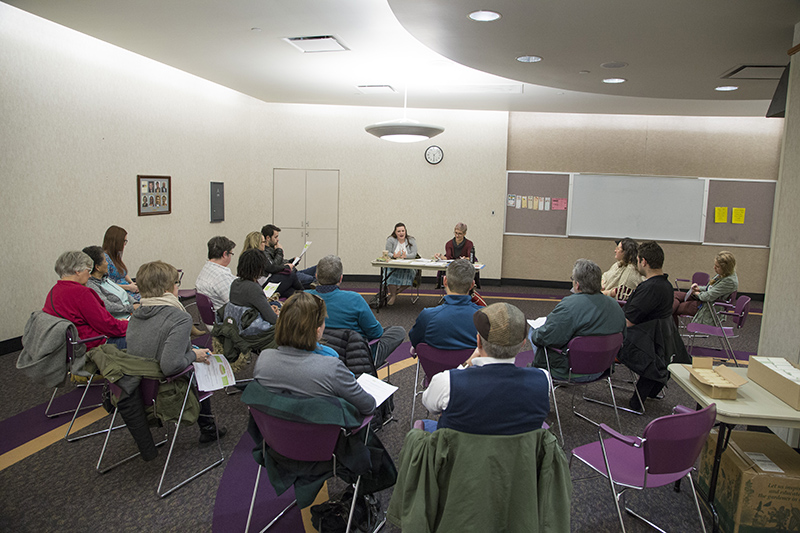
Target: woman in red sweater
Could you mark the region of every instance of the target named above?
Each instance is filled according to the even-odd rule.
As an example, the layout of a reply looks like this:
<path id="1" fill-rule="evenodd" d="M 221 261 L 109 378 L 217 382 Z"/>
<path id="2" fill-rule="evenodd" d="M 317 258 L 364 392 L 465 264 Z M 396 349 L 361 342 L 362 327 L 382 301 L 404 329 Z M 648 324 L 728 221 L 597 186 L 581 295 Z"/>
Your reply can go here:
<path id="1" fill-rule="evenodd" d="M 128 325 L 127 321 L 115 319 L 106 309 L 102 301 L 94 291 L 86 286 L 94 262 L 88 255 L 80 251 L 70 251 L 62 254 L 55 263 L 55 271 L 61 278 L 48 294 L 43 311 L 51 315 L 69 320 L 75 325 L 81 340 L 102 335 L 109 337 L 108 341 L 122 349 L 126 347 L 125 337 Z M 107 342 L 101 339 L 86 343 L 87 350 Z"/>

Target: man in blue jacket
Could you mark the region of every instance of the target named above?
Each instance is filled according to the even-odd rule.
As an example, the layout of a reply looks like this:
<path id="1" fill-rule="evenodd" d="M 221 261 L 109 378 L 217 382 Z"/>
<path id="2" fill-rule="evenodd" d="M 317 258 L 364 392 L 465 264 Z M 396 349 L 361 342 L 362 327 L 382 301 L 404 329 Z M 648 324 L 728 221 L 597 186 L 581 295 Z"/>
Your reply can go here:
<path id="1" fill-rule="evenodd" d="M 476 330 L 473 321 L 473 314 L 482 308 L 473 302 L 468 294 L 474 285 L 475 268 L 468 260 L 463 258 L 453 261 L 448 265 L 444 279 L 446 294 L 443 304 L 436 307 L 425 309 L 421 312 L 409 333 L 409 339 L 414 347 L 423 342 L 437 349 L 446 350 L 475 349 L 476 345 Z"/>
<path id="2" fill-rule="evenodd" d="M 405 340 L 406 332 L 402 326 L 391 326 L 384 329 L 375 317 L 367 302 L 360 294 L 350 291 L 342 291 L 339 287 L 343 277 L 343 268 L 341 260 L 338 256 L 329 255 L 322 258 L 317 265 L 316 272 L 318 284 L 315 290 L 307 291 L 325 300 L 327 310 L 326 328 L 354 330 L 367 340 L 379 339 L 377 343 L 371 345 L 375 368 L 382 366 L 391 353 Z"/>

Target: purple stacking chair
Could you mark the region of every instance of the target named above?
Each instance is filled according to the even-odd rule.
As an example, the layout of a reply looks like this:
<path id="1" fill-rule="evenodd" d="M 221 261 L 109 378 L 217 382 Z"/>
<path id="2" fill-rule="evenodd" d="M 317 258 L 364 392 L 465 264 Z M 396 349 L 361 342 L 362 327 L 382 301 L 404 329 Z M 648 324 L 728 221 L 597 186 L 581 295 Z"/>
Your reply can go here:
<path id="1" fill-rule="evenodd" d="M 81 410 L 99 407 L 102 404 L 83 405 L 90 386 L 103 386 L 94 381 L 100 381 L 102 376 L 93 375 L 88 376 L 86 385 L 79 385 L 84 388 L 80 399 L 75 409 L 70 409 L 56 413 L 51 413 L 50 409 L 58 391 L 58 387 L 55 388 L 48 404 L 45 410 L 45 414 L 49 419 L 64 414 L 73 414 L 65 435 L 65 439 L 69 442 L 100 434 L 106 433 L 109 429 L 105 429 L 80 435 L 71 435 L 73 426 Z M 72 374 L 76 356 L 75 348 L 80 345 L 84 345 L 88 342 L 107 338 L 107 336 L 98 336 L 85 339 L 79 339 L 73 331 L 74 326 L 71 326 L 66 329 L 66 348 L 67 370 L 67 378 Z M 115 430 L 125 426 L 111 427 Z"/>
<path id="2" fill-rule="evenodd" d="M 735 338 L 734 329 L 741 329 L 745 322 L 749 313 L 751 298 L 747 296 L 739 296 L 736 300 L 734 305 L 722 302 L 717 302 L 713 303 L 715 312 L 711 313 L 716 325 L 708 325 L 696 323 L 689 323 L 686 330 L 691 334 L 690 339 L 689 352 L 691 353 L 693 347 L 695 335 L 713 336 L 719 338 L 722 349 L 726 355 L 728 360 L 732 360 L 738 366 L 739 366 L 730 342 L 730 338 Z M 734 326 L 728 327 L 723 327 L 721 319 L 723 317 L 731 317 Z"/>
<path id="3" fill-rule="evenodd" d="M 640 490 L 672 484 L 686 477 L 689 481 L 703 532 L 706 531 L 691 474 L 694 469 L 694 465 L 715 422 L 716 404 L 711 404 L 703 410 L 694 411 L 682 406 L 675 406 L 674 414 L 658 418 L 649 423 L 640 437 L 622 435 L 604 424 L 599 425 L 599 441 L 584 445 L 572 450 L 572 458 L 576 458 L 609 481 L 622 531 L 625 529 L 620 501 L 626 512 L 659 530 L 663 530 L 625 505 L 624 494 L 629 489 Z"/>
<path id="4" fill-rule="evenodd" d="M 678 292 L 682 290 L 679 285 L 679 282 L 683 282 L 692 284 L 696 284 L 700 286 L 704 286 L 708 284 L 710 280 L 710 274 L 703 272 L 695 272 L 691 279 L 677 278 L 674 280 L 675 288 Z M 688 287 L 686 290 L 689 291 Z"/>
<path id="5" fill-rule="evenodd" d="M 214 393 L 210 391 L 199 391 L 196 385 L 193 364 L 189 366 L 179 373 L 165 378 L 163 382 L 171 382 L 188 376 L 189 383 L 178 418 L 175 422 L 175 428 L 167 457 L 162 472 L 157 489 L 158 497 L 163 498 L 223 462 L 224 458 L 219 436 L 219 426 L 217 423 L 217 435 L 216 444 L 219 457 L 178 483 L 169 488 L 164 487 L 164 483 L 181 426 L 181 421 L 190 394 L 196 393 L 199 401 L 208 400 Z M 143 404 L 155 408 L 160 380 L 143 377 L 139 386 L 141 391 Z M 140 455 L 139 451 L 109 466 L 103 467 L 102 462 L 108 448 L 110 432 L 106 437 L 96 468 L 99 473 L 103 474 L 120 465 Z M 109 383 L 112 392 L 118 399 L 123 391 L 115 384 Z M 115 408 L 109 428 L 113 427 L 118 412 Z M 167 443 L 168 434 L 164 439 L 157 446 Z"/>
<path id="6" fill-rule="evenodd" d="M 412 347 L 410 351 L 411 355 L 418 358 L 412 400 L 411 423 L 413 426 L 416 400 L 417 396 L 421 395 L 427 387 L 432 377 L 438 373 L 455 368 L 466 361 L 473 353 L 475 349 L 447 350 L 443 350 L 432 347 L 425 343 L 419 343 L 416 348 Z M 419 388 L 420 378 L 420 367 L 422 367 L 424 374 L 422 389 Z"/>
<path id="7" fill-rule="evenodd" d="M 333 472 L 336 477 L 336 458 L 334 451 L 340 435 L 356 433 L 369 424 L 374 416 L 367 416 L 359 427 L 349 432 L 339 425 L 306 423 L 281 419 L 249 406 L 250 412 L 263 438 L 262 449 L 265 458 L 267 446 L 284 457 L 298 461 L 314 462 L 333 461 Z M 253 511 L 255 504 L 262 466 L 259 466 L 248 515 L 245 532 L 249 532 Z M 359 474 L 355 485 L 354 494 L 347 525 L 346 533 L 350 531 L 354 511 L 361 479 Z M 290 509 L 297 503 L 295 499 L 275 517 L 261 532 L 268 530 L 274 524 Z M 365 440 L 368 436 L 369 431 L 365 431 Z"/>
<path id="8" fill-rule="evenodd" d="M 551 347 L 544 347 L 547 367 L 554 384 L 554 389 L 561 385 L 585 385 L 603 379 L 607 381 L 610 391 L 618 428 L 622 430 L 611 380 L 611 369 L 623 342 L 623 337 L 621 333 L 611 335 L 599 336 L 580 336 L 572 338 L 563 350 Z M 549 352 L 559 353 L 567 357 L 569 367 L 568 380 L 560 380 L 553 377 L 550 369 Z M 573 374 L 602 374 L 598 378 L 592 381 L 583 381 L 577 382 L 572 379 Z M 553 403 L 559 428 L 562 445 L 564 442 L 562 427 L 555 392 L 553 392 Z M 595 425 L 598 424 L 575 410 L 575 389 L 573 389 L 572 402 L 572 410 L 575 415 Z"/>

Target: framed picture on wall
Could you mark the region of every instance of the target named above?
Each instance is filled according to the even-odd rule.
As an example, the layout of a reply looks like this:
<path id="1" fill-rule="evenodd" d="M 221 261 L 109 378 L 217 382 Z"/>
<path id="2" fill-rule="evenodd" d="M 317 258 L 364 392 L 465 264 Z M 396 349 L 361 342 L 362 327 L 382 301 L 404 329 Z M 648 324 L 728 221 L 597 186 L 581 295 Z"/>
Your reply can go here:
<path id="1" fill-rule="evenodd" d="M 172 189 L 170 176 L 137 175 L 137 194 L 138 216 L 169 214 L 171 213 L 171 199 Z"/>

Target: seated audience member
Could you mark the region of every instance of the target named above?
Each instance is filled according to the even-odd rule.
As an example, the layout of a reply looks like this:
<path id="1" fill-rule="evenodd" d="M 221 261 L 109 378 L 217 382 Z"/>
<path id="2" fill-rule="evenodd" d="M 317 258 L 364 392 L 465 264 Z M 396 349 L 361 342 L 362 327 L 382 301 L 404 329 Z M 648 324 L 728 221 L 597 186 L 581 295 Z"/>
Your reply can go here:
<path id="1" fill-rule="evenodd" d="M 257 359 L 254 370 L 254 379 L 273 392 L 306 398 L 322 396 L 342 398 L 357 408 L 362 415 L 372 414 L 376 407 L 374 398 L 357 383 L 354 376 L 338 358 L 325 356 L 314 352 L 325 328 L 326 306 L 324 300 L 313 294 L 301 292 L 294 295 L 285 302 L 275 329 L 277 349 L 264 350 Z"/>
<path id="2" fill-rule="evenodd" d="M 268 263 L 266 271 L 270 276 L 270 281 L 280 283 L 277 292 L 284 297 L 288 297 L 296 291 L 310 288 L 316 276 L 316 265 L 300 271 L 292 264 L 295 258 L 285 259 L 283 249 L 279 242 L 279 236 L 281 229 L 274 225 L 268 224 L 263 226 L 261 231 L 266 240 L 264 250 Z"/>
<path id="3" fill-rule="evenodd" d="M 319 261 L 316 271 L 319 285 L 309 293 L 319 296 L 324 300 L 327 306 L 327 327 L 335 329 L 352 329 L 368 340 L 380 339 L 371 346 L 375 367 L 379 368 L 396 348 L 404 341 L 406 334 L 405 330 L 400 326 L 391 326 L 384 329 L 378 321 L 364 298 L 357 293 L 350 291 L 342 291 L 339 287 L 343 277 L 343 267 L 340 257 L 329 255 Z"/>
<path id="4" fill-rule="evenodd" d="M 108 265 L 109 275 L 111 280 L 125 288 L 137 302 L 140 299 L 139 290 L 136 283 L 132 281 L 122 257 L 124 249 L 128 241 L 126 230 L 118 226 L 112 225 L 106 231 L 103 241 L 103 247 Z"/>
<path id="5" fill-rule="evenodd" d="M 263 252 L 265 248 L 266 244 L 266 238 L 259 231 L 249 233 L 246 237 L 243 245 L 242 252 L 244 252 L 250 249 L 255 249 L 259 250 Z"/>
<path id="6" fill-rule="evenodd" d="M 445 254 L 434 254 L 434 258 L 438 260 L 453 260 L 461 258 L 467 259 L 472 263 L 477 261 L 474 250 L 473 242 L 465 237 L 467 230 L 467 225 L 462 222 L 456 224 L 454 231 L 454 238 L 445 243 Z M 436 289 L 442 289 L 442 282 L 443 272 L 439 271 L 437 274 L 437 282 Z"/>
<path id="7" fill-rule="evenodd" d="M 208 242 L 208 260 L 200 271 L 195 284 L 196 290 L 210 299 L 215 310 L 219 309 L 229 301 L 231 283 L 236 279 L 228 266 L 232 260 L 235 243 L 226 237 L 222 236 L 214 236 Z"/>
<path id="8" fill-rule="evenodd" d="M 627 335 L 619 356 L 619 360 L 640 376 L 636 386 L 643 401 L 657 396 L 669 378 L 667 367 L 677 355 L 679 362 L 688 362 L 689 358 L 675 325 L 671 319 L 673 296 L 673 289 L 668 279 L 668 275 L 663 273 L 664 252 L 655 241 L 641 243 L 638 249 L 638 268 L 645 279 L 630 296 L 624 308 L 627 328 Z M 635 393 L 630 402 L 630 407 L 639 412 L 642 407 Z"/>
<path id="9" fill-rule="evenodd" d="M 278 305 L 271 303 L 256 280 L 262 276 L 266 265 L 266 259 L 263 253 L 256 249 L 251 249 L 241 254 L 237 267 L 237 277 L 230 286 L 230 303 L 237 306 L 256 308 L 262 319 L 272 325 L 276 324 Z"/>
<path id="10" fill-rule="evenodd" d="M 389 254 L 392 259 L 414 259 L 417 255 L 417 246 L 414 237 L 408 235 L 405 225 L 401 222 L 396 224 L 391 236 L 387 237 L 385 249 Z M 416 275 L 416 270 L 411 269 L 389 268 L 387 272 L 388 297 L 387 301 L 387 305 L 393 305 L 399 293 L 411 286 Z"/>
<path id="11" fill-rule="evenodd" d="M 127 291 L 109 279 L 108 274 L 108 264 L 101 246 L 89 246 L 82 250 L 93 260 L 93 268 L 87 283 L 87 286 L 96 292 L 111 315 L 118 319 L 127 319 L 134 309 L 138 308 L 139 303 L 132 298 Z"/>
<path id="12" fill-rule="evenodd" d="M 436 307 L 425 309 L 419 314 L 415 324 L 409 332 L 409 339 L 415 348 L 421 341 L 437 349 L 447 350 L 458 350 L 476 347 L 476 332 L 472 315 L 482 307 L 472 302 L 468 293 L 474 285 L 475 269 L 469 261 L 462 258 L 454 261 L 448 265 L 444 280 L 446 293 L 443 304 Z"/>
<path id="13" fill-rule="evenodd" d="M 635 290 L 638 285 L 643 279 L 637 268 L 637 243 L 630 238 L 625 238 L 617 242 L 615 250 L 615 262 L 609 270 L 602 275 L 601 285 L 603 294 L 616 298 L 617 296 L 617 290 L 621 285 L 631 290 Z"/>
<path id="14" fill-rule="evenodd" d="M 432 378 L 429 387 L 423 394 L 423 403 L 430 413 L 441 414 L 436 429 L 448 428 L 467 433 L 491 435 L 514 435 L 540 429 L 549 412 L 549 378 L 546 371 L 535 368 L 519 368 L 515 366 L 515 357 L 524 344 L 527 324 L 523 313 L 516 307 L 506 303 L 497 303 L 473 312 L 473 322 L 477 332 L 477 347 L 473 355 L 467 362 L 468 368 L 451 370 L 437 374 Z M 433 429 L 431 423 L 425 429 Z"/>
<path id="15" fill-rule="evenodd" d="M 714 267 L 715 275 L 706 287 L 692 284 L 687 300 L 687 292 L 674 292 L 673 314 L 676 325 L 680 315 L 693 315 L 692 322 L 710 325 L 716 325 L 713 316 L 713 302 L 725 300 L 734 292 L 738 291 L 738 279 L 735 269 L 736 262 L 732 253 L 725 251 L 721 251 L 715 256 Z"/>
<path id="16" fill-rule="evenodd" d="M 107 343 L 114 344 L 122 350 L 126 347 L 125 337 L 128 326 L 128 321 L 115 319 L 106 309 L 97 293 L 86 286 L 95 262 L 83 251 L 68 251 L 60 255 L 55 264 L 55 271 L 61 277 L 48 294 L 43 309 L 45 313 L 68 320 L 74 324 L 81 340 L 102 335 L 109 336 Z M 105 343 L 105 340 L 101 339 L 85 343 L 87 350 Z"/>
<path id="17" fill-rule="evenodd" d="M 137 273 L 137 280 L 142 295 L 141 306 L 132 314 L 127 332 L 128 355 L 148 359 L 156 359 L 164 375 L 169 376 L 179 373 L 195 361 L 209 364 L 210 351 L 204 348 L 193 348 L 190 335 L 193 320 L 178 299 L 178 272 L 172 265 L 159 261 L 142 264 Z M 120 407 L 120 411 L 145 460 L 153 459 L 158 454 L 146 420 L 138 387 L 125 387 L 131 399 Z M 217 440 L 217 429 L 211 413 L 210 398 L 200 403 L 200 443 L 208 443 Z M 219 428 L 219 437 L 226 435 L 226 428 Z"/>
<path id="18" fill-rule="evenodd" d="M 531 337 L 534 345 L 535 356 L 534 365 L 539 368 L 548 368 L 543 351 L 536 347 L 550 347 L 563 348 L 575 336 L 602 336 L 625 332 L 625 316 L 618 303 L 600 292 L 601 282 L 601 271 L 598 265 L 588 259 L 580 259 L 575 262 L 572 274 L 573 293 L 562 299 L 548 316 L 544 325 L 532 331 Z M 550 370 L 555 379 L 567 379 L 569 375 L 568 358 L 554 351 L 549 351 Z M 573 374 L 572 379 L 576 381 L 591 381 L 600 376 Z"/>

